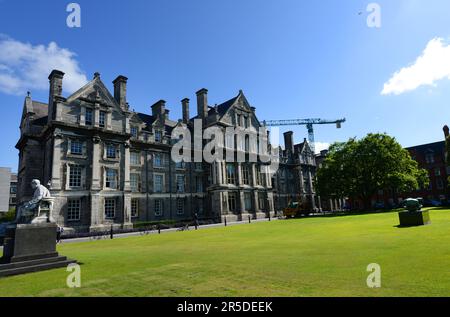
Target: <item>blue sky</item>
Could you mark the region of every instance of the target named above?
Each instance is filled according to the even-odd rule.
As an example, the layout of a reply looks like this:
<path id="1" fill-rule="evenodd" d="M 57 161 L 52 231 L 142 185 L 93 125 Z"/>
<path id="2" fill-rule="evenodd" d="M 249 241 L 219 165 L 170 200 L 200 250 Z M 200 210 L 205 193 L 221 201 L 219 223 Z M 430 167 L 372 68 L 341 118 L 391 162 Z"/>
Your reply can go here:
<path id="1" fill-rule="evenodd" d="M 396 137 L 402 145 L 409 146 L 443 140 L 442 126 L 450 122 L 450 73 L 448 47 L 450 32 L 448 17 L 450 2 L 446 0 L 397 0 L 377 1 L 381 8 L 381 28 L 368 28 L 366 7 L 371 1 L 230 0 L 224 1 L 196 0 L 108 1 L 77 1 L 81 7 L 81 28 L 68 28 L 66 24 L 68 1 L 40 1 L 0 0 L 0 40 L 18 43 L 33 49 L 18 51 L 16 55 L 27 54 L 32 68 L 13 62 L 14 54 L 6 56 L 0 50 L 0 118 L 1 147 L 0 165 L 17 170 L 18 151 L 14 148 L 19 136 L 19 122 L 26 90 L 31 90 L 33 99 L 47 102 L 48 95 L 46 67 L 50 67 L 53 59 L 44 54 L 39 60 L 34 55 L 46 50 L 55 41 L 57 54 L 62 55 L 62 64 L 68 59 L 75 75 L 64 81 L 64 88 L 71 87 L 84 78 L 91 79 L 94 72 L 98 71 L 106 85 L 112 90 L 112 81 L 119 73 L 128 77 L 128 102 L 136 111 L 149 113 L 151 105 L 159 99 L 166 99 L 172 120 L 181 117 L 180 99 L 191 98 L 191 115 L 196 114 L 195 92 L 202 87 L 209 89 L 209 104 L 220 103 L 234 97 L 241 88 L 261 119 L 322 118 L 336 119 L 344 117 L 348 120 L 339 131 L 333 125 L 316 127 L 316 141 L 327 143 L 346 140 L 350 137 L 361 137 L 370 132 L 386 132 Z M 404 67 L 411 67 L 392 80 L 391 94 L 382 94 L 384 85 Z M 292 127 L 297 142 L 307 136 L 305 127 Z M 416 63 L 432 39 L 441 39 L 435 41 L 423 63 Z M 14 79 L 15 86 L 1 85 L 2 72 Z M 402 92 L 402 84 L 411 87 Z"/>

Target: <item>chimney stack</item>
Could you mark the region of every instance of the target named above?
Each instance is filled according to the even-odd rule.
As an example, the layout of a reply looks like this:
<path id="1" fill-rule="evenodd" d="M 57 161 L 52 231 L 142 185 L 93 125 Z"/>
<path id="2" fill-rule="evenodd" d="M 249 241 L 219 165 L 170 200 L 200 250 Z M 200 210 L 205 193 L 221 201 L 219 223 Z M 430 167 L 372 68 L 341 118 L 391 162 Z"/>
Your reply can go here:
<path id="1" fill-rule="evenodd" d="M 54 98 L 58 96 L 62 97 L 62 83 L 64 75 L 64 72 L 54 69 L 48 77 L 50 86 L 49 91 L 48 113 L 48 123 L 50 123 L 55 117 L 55 113 L 56 111 L 54 105 Z"/>
<path id="2" fill-rule="evenodd" d="M 159 119 L 158 118 L 163 122 L 165 121 L 166 113 L 165 105 L 166 101 L 164 100 L 160 100 L 150 107 L 152 108 L 152 114 L 155 119 Z"/>
<path id="3" fill-rule="evenodd" d="M 444 134 L 446 138 L 448 137 L 450 133 L 449 132 L 449 128 L 446 124 L 443 128 Z"/>
<path id="4" fill-rule="evenodd" d="M 285 149 L 287 151 L 291 151 L 289 152 L 294 153 L 294 147 L 293 136 L 293 132 L 291 131 L 289 131 L 284 133 L 284 137 Z"/>
<path id="5" fill-rule="evenodd" d="M 208 111 L 208 105 L 207 96 L 208 90 L 204 88 L 203 88 L 196 92 L 197 98 L 197 113 L 199 117 L 204 119 L 207 117 Z"/>
<path id="6" fill-rule="evenodd" d="M 124 76 L 120 75 L 113 81 L 114 87 L 114 97 L 122 109 L 127 109 L 126 93 L 127 91 L 127 82 L 128 78 Z"/>
<path id="7" fill-rule="evenodd" d="M 182 105 L 182 111 L 183 123 L 188 123 L 190 118 L 189 111 L 189 101 L 191 101 L 187 98 L 185 98 L 181 101 Z"/>

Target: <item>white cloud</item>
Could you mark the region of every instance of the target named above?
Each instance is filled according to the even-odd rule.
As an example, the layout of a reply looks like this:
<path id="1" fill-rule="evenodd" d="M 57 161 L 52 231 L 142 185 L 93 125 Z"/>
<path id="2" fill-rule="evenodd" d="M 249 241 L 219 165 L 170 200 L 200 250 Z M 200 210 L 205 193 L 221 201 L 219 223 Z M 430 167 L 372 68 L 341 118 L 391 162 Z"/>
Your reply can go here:
<path id="1" fill-rule="evenodd" d="M 405 67 L 395 73 L 384 86 L 383 90 L 380 94 L 385 95 L 393 94 L 399 95 L 405 92 L 412 91 L 421 86 L 435 86 L 437 81 L 447 78 L 450 79 L 450 44 L 447 46 L 442 38 L 433 38 L 427 45 L 421 56 L 419 56 L 413 64 L 407 67 Z"/>
<path id="2" fill-rule="evenodd" d="M 316 154 L 321 154 L 319 153 L 323 150 L 327 150 L 330 146 L 330 143 L 322 142 L 315 142 L 315 150 Z"/>
<path id="3" fill-rule="evenodd" d="M 87 78 L 84 72 L 80 68 L 78 62 L 75 58 L 76 54 L 65 48 L 61 48 L 54 42 L 50 42 L 48 46 L 42 45 L 38 45 L 34 46 L 29 43 L 25 43 L 0 35 L 0 92 L 8 94 L 20 95 L 25 94 L 27 90 L 48 90 L 48 76 L 53 69 L 58 69 L 65 73 L 63 85 L 63 91 L 71 93 L 77 90 L 87 82 Z"/>

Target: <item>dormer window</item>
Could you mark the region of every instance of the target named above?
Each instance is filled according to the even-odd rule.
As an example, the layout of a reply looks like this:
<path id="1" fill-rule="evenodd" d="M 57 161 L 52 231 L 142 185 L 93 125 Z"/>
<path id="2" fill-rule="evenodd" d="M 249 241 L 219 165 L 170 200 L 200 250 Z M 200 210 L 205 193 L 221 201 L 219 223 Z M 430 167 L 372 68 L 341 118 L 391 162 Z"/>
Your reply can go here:
<path id="1" fill-rule="evenodd" d="M 85 125 L 92 125 L 93 121 L 93 110 L 90 108 L 86 108 L 85 119 Z"/>
<path id="2" fill-rule="evenodd" d="M 104 111 L 100 111 L 99 114 L 99 126 L 103 128 L 105 127 L 106 117 L 106 112 Z"/>
<path id="3" fill-rule="evenodd" d="M 132 126 L 130 129 L 130 132 L 133 138 L 137 138 L 138 136 L 138 128 L 136 126 Z"/>
<path id="4" fill-rule="evenodd" d="M 162 132 L 160 130 L 156 130 L 158 131 L 155 131 L 155 142 L 161 142 L 162 140 Z"/>

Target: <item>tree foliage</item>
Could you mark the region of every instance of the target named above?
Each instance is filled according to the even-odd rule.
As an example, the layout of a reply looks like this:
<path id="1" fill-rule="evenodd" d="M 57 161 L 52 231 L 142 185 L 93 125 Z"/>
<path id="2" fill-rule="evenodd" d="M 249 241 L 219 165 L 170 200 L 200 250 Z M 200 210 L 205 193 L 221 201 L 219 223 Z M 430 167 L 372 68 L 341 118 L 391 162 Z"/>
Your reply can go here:
<path id="1" fill-rule="evenodd" d="M 394 138 L 384 134 L 369 134 L 361 140 L 352 139 L 344 143 L 336 143 L 331 146 L 328 154 L 317 174 L 317 191 L 323 197 L 346 197 L 363 200 L 365 209 L 370 208 L 371 197 L 381 189 L 389 189 L 394 192 L 404 192 L 414 190 L 429 183 L 427 171 L 418 167 L 418 163 L 412 159 L 408 151 L 404 149 Z"/>

